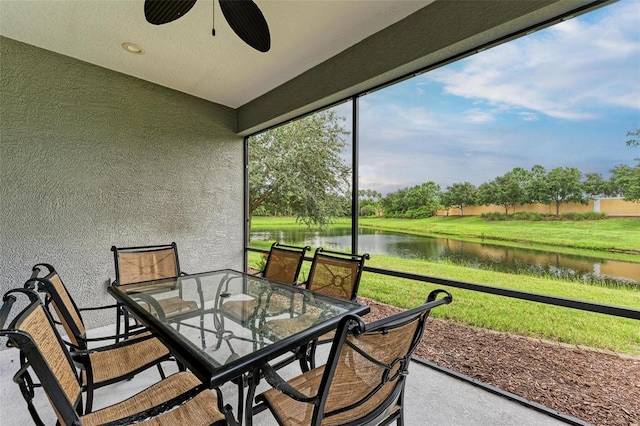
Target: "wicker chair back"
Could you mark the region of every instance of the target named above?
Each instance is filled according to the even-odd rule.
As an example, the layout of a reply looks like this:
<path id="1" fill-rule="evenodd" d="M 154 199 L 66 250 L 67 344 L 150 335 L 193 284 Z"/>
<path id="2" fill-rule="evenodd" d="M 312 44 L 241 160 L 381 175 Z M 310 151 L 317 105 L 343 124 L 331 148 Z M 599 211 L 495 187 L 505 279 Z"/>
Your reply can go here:
<path id="1" fill-rule="evenodd" d="M 81 387 L 71 358 L 53 324 L 49 314 L 36 294 L 31 298 L 31 302 L 23 311 L 19 313 L 7 328 L 0 331 L 0 336 L 6 336 L 9 340 L 8 345 L 18 348 L 25 360 L 23 367 L 16 375 L 22 391 L 34 420 L 39 419 L 30 399 L 33 395 L 33 384 L 26 367 L 31 367 L 38 377 L 44 389 L 53 405 L 60 424 L 71 424 L 79 419 L 77 410 L 81 408 Z M 8 300 L 6 295 L 3 300 Z"/>
<path id="2" fill-rule="evenodd" d="M 276 242 L 271 247 L 262 275 L 266 278 L 284 284 L 291 284 L 296 283 L 307 250 L 310 250 L 310 247 L 300 247 L 284 245 Z"/>
<path id="3" fill-rule="evenodd" d="M 71 344 L 77 348 L 82 350 L 87 349 L 86 342 L 86 329 L 82 319 L 80 311 L 54 267 L 48 264 L 39 264 L 33 267 L 35 272 L 41 266 L 48 268 L 48 274 L 44 277 L 38 279 L 35 273 L 31 279 L 25 283 L 25 287 L 44 292 L 46 294 L 45 299 L 45 306 L 53 305 L 52 306 L 64 329 Z"/>
<path id="4" fill-rule="evenodd" d="M 315 252 L 310 272 L 309 278 L 306 283 L 308 289 L 345 300 L 356 300 L 360 280 L 365 260 L 370 258 L 368 254 L 356 255 L 325 250 L 320 247 Z"/>
<path id="5" fill-rule="evenodd" d="M 110 249 L 114 252 L 114 257 L 116 277 L 116 284 L 128 284 L 132 283 L 167 278 L 172 278 L 180 275 L 180 270 L 176 243 L 174 242 L 168 245 L 118 248 L 114 246 Z"/>

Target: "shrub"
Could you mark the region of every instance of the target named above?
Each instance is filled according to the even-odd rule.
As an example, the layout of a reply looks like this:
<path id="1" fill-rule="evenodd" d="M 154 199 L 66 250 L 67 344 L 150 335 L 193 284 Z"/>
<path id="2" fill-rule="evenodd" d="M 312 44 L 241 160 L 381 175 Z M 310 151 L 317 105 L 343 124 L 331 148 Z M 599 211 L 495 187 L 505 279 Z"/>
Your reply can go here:
<path id="1" fill-rule="evenodd" d="M 600 220 L 606 218 L 606 214 L 597 212 L 577 213 L 573 213 L 571 212 L 560 215 L 560 217 L 550 214 L 545 214 L 529 212 L 517 212 L 511 215 L 507 215 L 503 213 L 493 212 L 483 213 L 480 216 L 487 221 L 501 221 L 512 220 L 535 221 L 544 221 L 569 220 L 573 221 L 590 220 Z"/>
<path id="2" fill-rule="evenodd" d="M 545 215 L 539 213 L 525 212 L 517 212 L 512 215 L 512 218 L 515 220 L 541 221 L 545 219 Z"/>
<path id="3" fill-rule="evenodd" d="M 494 212 L 490 212 L 488 213 L 482 213 L 481 216 L 484 219 L 490 221 L 500 221 L 509 220 L 509 216 L 503 213 Z"/>
<path id="4" fill-rule="evenodd" d="M 566 213 L 561 215 L 561 219 L 566 220 L 580 221 L 581 220 L 600 220 L 606 218 L 606 214 L 597 212 L 588 212 L 586 213 Z"/>

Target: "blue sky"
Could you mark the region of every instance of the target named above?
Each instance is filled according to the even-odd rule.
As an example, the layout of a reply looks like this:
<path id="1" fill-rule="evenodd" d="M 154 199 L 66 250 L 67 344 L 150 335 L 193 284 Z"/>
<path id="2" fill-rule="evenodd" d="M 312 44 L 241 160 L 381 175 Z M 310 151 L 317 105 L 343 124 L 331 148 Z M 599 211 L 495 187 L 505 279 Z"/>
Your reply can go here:
<path id="1" fill-rule="evenodd" d="M 640 148 L 626 147 L 627 132 L 640 127 L 640 0 L 624 0 L 475 55 L 365 96 L 360 99 L 360 187 L 386 193 L 432 180 L 444 189 L 453 183 L 468 181 L 478 186 L 517 167 L 529 168 L 540 163 L 548 170 L 560 166 L 578 167 L 583 173 L 596 172 L 608 178 L 610 169 L 619 164 L 635 165 L 634 158 L 640 157 Z"/>

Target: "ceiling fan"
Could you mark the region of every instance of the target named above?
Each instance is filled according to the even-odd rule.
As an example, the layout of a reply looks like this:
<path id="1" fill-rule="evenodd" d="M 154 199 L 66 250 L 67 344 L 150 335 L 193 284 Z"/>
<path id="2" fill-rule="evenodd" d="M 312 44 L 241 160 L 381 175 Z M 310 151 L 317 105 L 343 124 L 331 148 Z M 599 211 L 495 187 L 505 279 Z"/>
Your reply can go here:
<path id="1" fill-rule="evenodd" d="M 223 14 L 232 30 L 248 45 L 261 52 L 269 51 L 271 43 L 268 25 L 260 9 L 252 0 L 218 0 Z M 150 24 L 159 25 L 168 23 L 178 19 L 187 13 L 195 4 L 197 0 L 145 0 L 144 9 L 146 19 Z M 211 34 L 215 36 L 215 27 Z M 215 0 L 213 0 L 215 9 Z"/>

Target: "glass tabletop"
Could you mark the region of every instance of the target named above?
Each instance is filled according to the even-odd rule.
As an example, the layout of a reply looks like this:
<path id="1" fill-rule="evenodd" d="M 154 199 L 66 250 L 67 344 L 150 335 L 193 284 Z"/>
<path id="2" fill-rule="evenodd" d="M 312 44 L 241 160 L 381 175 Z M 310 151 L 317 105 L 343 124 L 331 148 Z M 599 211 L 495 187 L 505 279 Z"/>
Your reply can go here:
<path id="1" fill-rule="evenodd" d="M 319 294 L 289 285 L 284 285 L 238 271 L 227 269 L 183 276 L 175 278 L 109 287 L 109 292 L 137 318 L 157 335 L 184 364 L 204 381 L 209 381 L 211 386 L 218 386 L 280 355 L 305 344 L 337 326 L 341 318 L 349 314 L 363 315 L 370 309 L 366 306 Z"/>

